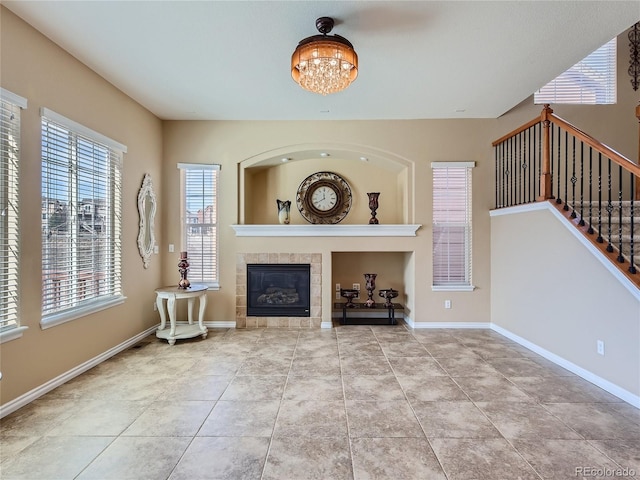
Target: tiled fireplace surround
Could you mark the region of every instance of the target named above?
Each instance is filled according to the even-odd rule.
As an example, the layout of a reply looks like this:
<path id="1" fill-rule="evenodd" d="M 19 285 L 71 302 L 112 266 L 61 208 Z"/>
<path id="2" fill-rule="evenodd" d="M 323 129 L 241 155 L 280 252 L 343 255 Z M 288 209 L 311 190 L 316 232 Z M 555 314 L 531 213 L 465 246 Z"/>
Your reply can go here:
<path id="1" fill-rule="evenodd" d="M 236 259 L 236 328 L 273 327 L 304 328 L 320 328 L 322 315 L 322 253 L 238 253 Z M 310 264 L 311 279 L 310 317 L 247 317 L 247 264 Z"/>

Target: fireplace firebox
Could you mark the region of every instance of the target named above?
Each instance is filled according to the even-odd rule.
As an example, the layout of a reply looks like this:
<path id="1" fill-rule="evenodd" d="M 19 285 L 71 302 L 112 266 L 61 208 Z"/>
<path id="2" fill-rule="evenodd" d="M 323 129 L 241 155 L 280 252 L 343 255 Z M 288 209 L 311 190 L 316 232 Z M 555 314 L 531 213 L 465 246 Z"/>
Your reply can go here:
<path id="1" fill-rule="evenodd" d="M 247 264 L 247 316 L 268 317 L 310 317 L 310 264 Z"/>

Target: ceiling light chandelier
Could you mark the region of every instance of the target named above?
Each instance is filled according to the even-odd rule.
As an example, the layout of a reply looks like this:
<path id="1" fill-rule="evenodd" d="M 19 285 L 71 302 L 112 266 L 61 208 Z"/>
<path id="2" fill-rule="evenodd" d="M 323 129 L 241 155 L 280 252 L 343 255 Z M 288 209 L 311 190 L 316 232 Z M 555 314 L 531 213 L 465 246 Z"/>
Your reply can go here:
<path id="1" fill-rule="evenodd" d="M 358 71 L 358 58 L 352 44 L 345 38 L 338 35 L 326 35 L 333 29 L 334 21 L 331 17 L 321 17 L 316 20 L 316 27 L 321 34 L 309 37 L 300 41 L 292 56 L 291 65 L 291 73 L 294 80 L 303 88 L 312 92 L 326 95 L 344 90 L 356 79 Z"/>

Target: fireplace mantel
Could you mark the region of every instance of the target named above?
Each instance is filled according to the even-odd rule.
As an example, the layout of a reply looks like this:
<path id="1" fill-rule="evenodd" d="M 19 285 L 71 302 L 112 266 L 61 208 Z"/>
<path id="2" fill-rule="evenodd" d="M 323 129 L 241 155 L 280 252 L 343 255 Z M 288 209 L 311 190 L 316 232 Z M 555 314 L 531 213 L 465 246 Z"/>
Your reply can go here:
<path id="1" fill-rule="evenodd" d="M 356 225 L 323 225 L 319 224 L 311 225 L 282 225 L 278 224 L 256 225 L 241 225 L 238 224 L 230 226 L 234 229 L 237 237 L 403 237 L 416 236 L 416 232 L 422 225 L 418 224 Z"/>

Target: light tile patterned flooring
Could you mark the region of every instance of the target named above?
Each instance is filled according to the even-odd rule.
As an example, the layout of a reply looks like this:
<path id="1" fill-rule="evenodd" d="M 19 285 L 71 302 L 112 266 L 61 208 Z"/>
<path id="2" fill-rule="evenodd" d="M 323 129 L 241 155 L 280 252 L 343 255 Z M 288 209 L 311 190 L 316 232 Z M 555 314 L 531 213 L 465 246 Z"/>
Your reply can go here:
<path id="1" fill-rule="evenodd" d="M 280 480 L 399 479 L 499 480 L 601 478 L 640 478 L 640 411 L 604 391 L 490 330 L 410 330 L 403 326 L 358 326 L 321 330 L 260 329 L 211 331 L 207 340 L 178 341 L 174 347 L 152 336 L 5 418 L 0 425 L 1 479 L 111 479 L 120 480 L 275 479 Z"/>

